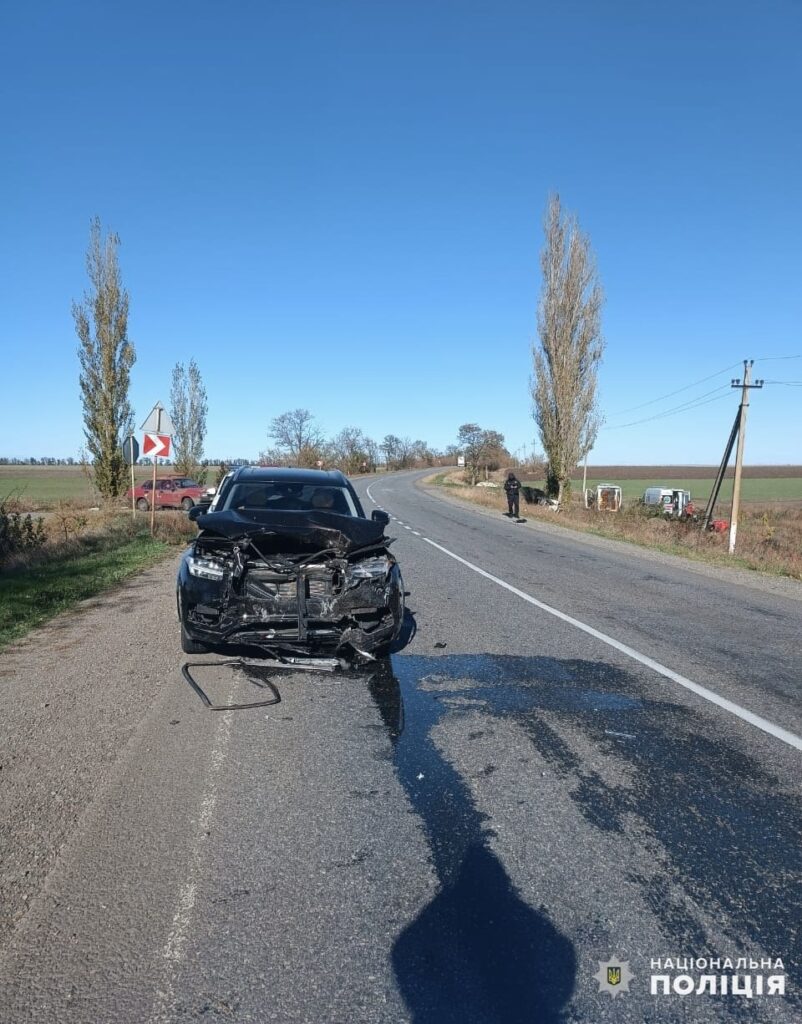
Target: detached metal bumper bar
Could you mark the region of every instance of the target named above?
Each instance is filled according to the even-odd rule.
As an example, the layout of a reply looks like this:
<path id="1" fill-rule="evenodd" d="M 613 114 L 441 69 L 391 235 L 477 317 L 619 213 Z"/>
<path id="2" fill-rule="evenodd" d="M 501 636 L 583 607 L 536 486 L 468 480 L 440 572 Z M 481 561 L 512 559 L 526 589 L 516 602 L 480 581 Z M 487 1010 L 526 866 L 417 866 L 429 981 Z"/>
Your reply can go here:
<path id="1" fill-rule="evenodd" d="M 267 689 L 271 694 L 270 698 L 252 702 L 223 705 L 214 705 L 204 691 L 191 674 L 190 668 L 203 667 L 215 668 L 222 666 L 236 666 L 243 667 L 247 664 L 241 659 L 232 659 L 220 662 L 200 662 L 184 663 L 181 670 L 183 676 L 201 700 L 207 709 L 213 711 L 220 711 L 239 710 L 274 705 L 281 701 L 280 693 L 274 684 L 269 680 L 258 680 L 250 677 L 248 681 L 260 689 Z"/>
<path id="2" fill-rule="evenodd" d="M 251 702 L 222 705 L 214 705 L 191 673 L 192 668 L 212 668 L 230 666 L 245 668 L 260 667 L 238 658 L 215 662 L 185 662 L 181 669 L 183 676 L 201 700 L 207 710 L 217 711 L 240 710 L 274 705 L 281 701 L 280 693 L 274 683 L 268 679 L 258 679 L 249 675 L 247 680 L 259 689 L 268 690 L 272 696 L 265 699 Z M 265 663 L 272 669 L 319 671 L 333 672 L 346 666 L 341 658 L 309 657 L 267 652 L 271 659 Z"/>

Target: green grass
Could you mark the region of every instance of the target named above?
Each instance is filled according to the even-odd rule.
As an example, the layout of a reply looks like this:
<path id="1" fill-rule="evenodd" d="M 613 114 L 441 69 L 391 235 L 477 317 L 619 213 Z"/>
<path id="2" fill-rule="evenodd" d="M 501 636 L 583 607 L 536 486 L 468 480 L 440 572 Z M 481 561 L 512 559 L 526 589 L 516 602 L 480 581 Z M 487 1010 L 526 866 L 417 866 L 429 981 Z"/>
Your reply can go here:
<path id="1" fill-rule="evenodd" d="M 37 506 L 54 503 L 60 500 L 73 500 L 90 504 L 95 500 L 91 486 L 80 467 L 0 466 L 0 500 L 8 496 L 18 498 L 25 503 Z"/>
<path id="2" fill-rule="evenodd" d="M 614 483 L 622 487 L 622 494 L 625 502 L 633 502 L 642 497 L 645 490 L 651 486 L 661 486 L 689 490 L 695 503 L 704 505 L 709 497 L 714 483 L 714 479 L 684 479 L 680 478 L 652 479 L 598 479 L 589 477 L 587 483 L 588 488 L 594 488 L 600 483 Z M 802 500 L 802 478 L 783 477 L 751 478 L 747 477 L 742 480 L 742 500 L 760 502 Z M 726 503 L 732 500 L 732 480 L 725 480 L 722 486 L 719 500 Z M 582 474 L 572 479 L 572 488 L 576 494 L 581 494 Z M 543 481 L 532 485 L 543 487 Z"/>
<path id="3" fill-rule="evenodd" d="M 448 474 L 440 473 L 435 476 L 431 481 L 434 485 L 448 487 L 460 487 L 460 485 L 448 478 Z"/>
<path id="4" fill-rule="evenodd" d="M 9 496 L 17 498 L 27 507 L 39 509 L 51 506 L 62 500 L 72 500 L 87 506 L 96 504 L 98 500 L 81 466 L 34 466 L 0 465 L 0 501 Z M 140 483 L 152 477 L 151 467 L 138 466 L 135 470 L 135 484 Z M 176 471 L 173 466 L 159 466 L 158 476 L 175 475 Z M 206 479 L 213 484 L 218 471 L 216 466 L 209 466 Z M 130 486 L 130 474 L 126 479 L 126 487 Z"/>
<path id="5" fill-rule="evenodd" d="M 98 549 L 79 554 L 63 555 L 32 568 L 24 568 L 0 575 L 0 648 L 63 611 L 147 567 L 156 563 L 175 550 L 169 545 L 143 534 L 132 537 L 98 539 Z"/>

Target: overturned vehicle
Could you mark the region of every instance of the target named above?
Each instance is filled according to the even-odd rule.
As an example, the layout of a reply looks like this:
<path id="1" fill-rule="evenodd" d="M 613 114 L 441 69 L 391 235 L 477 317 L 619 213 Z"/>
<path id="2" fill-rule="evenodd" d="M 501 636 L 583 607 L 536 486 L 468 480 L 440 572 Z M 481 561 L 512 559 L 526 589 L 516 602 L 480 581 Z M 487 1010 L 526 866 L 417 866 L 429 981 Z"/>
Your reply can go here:
<path id="1" fill-rule="evenodd" d="M 351 484 L 341 473 L 293 469 L 241 467 L 225 477 L 210 505 L 197 505 L 190 513 L 200 532 L 183 556 L 177 579 L 177 601 L 182 647 L 186 653 L 199 653 L 225 645 L 252 645 L 273 656 L 314 656 L 370 659 L 384 656 L 400 633 L 404 614 L 404 586 L 398 564 L 388 549 L 392 541 L 383 534 L 390 517 L 377 509 L 368 520 Z"/>

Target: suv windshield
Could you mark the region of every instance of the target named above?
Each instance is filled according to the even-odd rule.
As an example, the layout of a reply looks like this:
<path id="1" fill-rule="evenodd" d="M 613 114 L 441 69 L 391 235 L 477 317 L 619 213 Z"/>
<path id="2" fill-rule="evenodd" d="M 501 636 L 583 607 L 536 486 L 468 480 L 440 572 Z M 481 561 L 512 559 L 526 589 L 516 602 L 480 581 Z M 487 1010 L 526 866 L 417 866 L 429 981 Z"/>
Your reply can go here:
<path id="1" fill-rule="evenodd" d="M 325 511 L 347 516 L 358 516 L 351 494 L 347 488 L 265 480 L 234 484 L 221 507 L 231 510 Z"/>

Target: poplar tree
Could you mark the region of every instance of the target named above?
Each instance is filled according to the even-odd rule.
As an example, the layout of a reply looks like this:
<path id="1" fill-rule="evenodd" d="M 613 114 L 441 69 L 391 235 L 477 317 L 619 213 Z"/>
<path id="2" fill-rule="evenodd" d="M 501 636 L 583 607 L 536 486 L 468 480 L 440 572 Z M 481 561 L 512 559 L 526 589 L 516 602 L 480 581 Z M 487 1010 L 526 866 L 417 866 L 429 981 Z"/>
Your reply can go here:
<path id="1" fill-rule="evenodd" d="M 73 303 L 72 312 L 79 341 L 80 385 L 86 446 L 91 456 L 91 471 L 94 485 L 105 500 L 119 497 L 126 485 L 126 472 L 120 445 L 133 428 L 133 411 L 129 401 L 130 370 L 135 361 L 135 350 L 127 336 L 129 297 L 122 283 L 117 254 L 120 241 L 115 233 L 103 235 L 100 219 L 96 217 L 91 221 L 86 263 L 90 286 L 81 303 Z"/>
<path id="2" fill-rule="evenodd" d="M 204 446 L 207 429 L 206 425 L 208 408 L 207 396 L 200 372 L 195 360 L 191 359 L 187 367 L 178 362 L 173 369 L 170 396 L 171 405 L 170 414 L 173 425 L 173 461 L 177 472 L 183 476 L 193 478 L 199 483 L 205 483 L 207 471 L 202 465 Z"/>
<path id="3" fill-rule="evenodd" d="M 601 331 L 601 311 L 603 296 L 589 239 L 582 233 L 574 216 L 563 213 L 558 194 L 549 199 L 544 225 L 545 242 L 541 257 L 543 279 L 537 319 L 539 340 L 532 346 L 533 372 L 531 383 L 533 413 L 547 460 L 547 492 L 560 502 L 569 488 L 570 475 L 594 444 L 601 421 L 597 403 L 597 374 L 604 347 Z"/>

